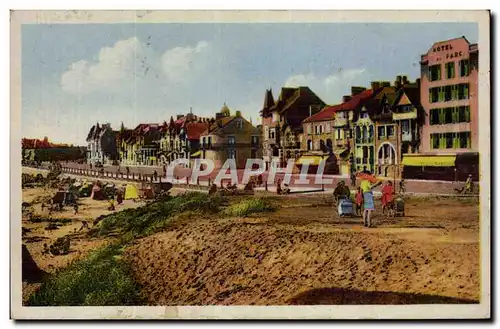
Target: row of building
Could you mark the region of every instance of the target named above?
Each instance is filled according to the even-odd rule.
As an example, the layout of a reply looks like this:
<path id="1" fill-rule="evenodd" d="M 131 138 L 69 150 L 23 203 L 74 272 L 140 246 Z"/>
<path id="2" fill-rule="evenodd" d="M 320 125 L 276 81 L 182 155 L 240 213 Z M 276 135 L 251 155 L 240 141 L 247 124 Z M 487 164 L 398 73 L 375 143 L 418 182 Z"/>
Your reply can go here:
<path id="1" fill-rule="evenodd" d="M 82 161 L 86 159 L 86 148 L 69 144 L 51 143 L 47 136 L 42 139 L 36 139 L 24 138 L 21 140 L 22 156 L 22 164 L 30 164 L 47 161 Z"/>
<path id="2" fill-rule="evenodd" d="M 328 105 L 308 87 L 282 88 L 276 99 L 271 90 L 266 90 L 261 111 L 262 125 L 255 126 L 243 117 L 239 111 L 232 112 L 226 105 L 212 118 L 202 118 L 190 113 L 170 118 L 169 122 L 140 124 L 132 130 L 122 127 L 115 132 L 109 124 L 92 126 L 87 138 L 88 163 L 119 163 L 123 165 L 165 165 L 178 158 L 203 158 L 223 162 L 229 158 L 236 159 L 238 167 L 244 168 L 247 158 L 263 158 L 268 165 L 285 166 L 288 159 L 295 159 L 299 169 L 305 159 L 312 161 L 311 170 L 322 159 L 326 160 L 328 173 L 347 175 L 355 171 L 368 170 L 380 176 L 391 177 L 454 179 L 470 174 L 478 175 L 478 44 L 470 44 L 464 36 L 456 39 L 437 42 L 420 58 L 421 77 L 411 82 L 406 76 L 397 76 L 394 82 L 384 81 L 371 82 L 369 87 L 352 87 L 350 95 L 345 95 L 340 104 Z"/>
<path id="3" fill-rule="evenodd" d="M 109 124 L 102 125 L 96 124 L 91 128 L 87 138 L 88 146 L 88 162 L 94 164 L 109 164 L 118 163 L 124 166 L 159 166 L 168 164 L 175 159 L 184 158 L 190 160 L 198 158 L 209 159 L 222 163 L 229 158 L 235 159 L 238 166 L 244 168 L 247 158 L 261 158 L 260 149 L 261 130 L 244 118 L 238 110 L 233 113 L 225 104 L 214 118 L 205 118 L 196 116 L 191 112 L 185 115 L 179 115 L 175 118 L 171 117 L 169 123 L 165 122 L 161 124 L 151 123 L 142 123 L 133 129 L 128 129 L 122 126 L 119 131 L 113 131 Z"/>

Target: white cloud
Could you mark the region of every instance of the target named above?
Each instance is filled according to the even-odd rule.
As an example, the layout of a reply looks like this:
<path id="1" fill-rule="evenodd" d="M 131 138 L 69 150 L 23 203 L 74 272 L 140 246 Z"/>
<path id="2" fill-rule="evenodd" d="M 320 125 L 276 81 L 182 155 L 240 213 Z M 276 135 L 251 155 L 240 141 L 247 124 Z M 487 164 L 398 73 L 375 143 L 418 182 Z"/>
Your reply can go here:
<path id="1" fill-rule="evenodd" d="M 170 82 L 178 82 L 189 77 L 189 73 L 202 67 L 196 62 L 202 62 L 200 56 L 208 46 L 208 42 L 200 41 L 195 47 L 178 47 L 168 50 L 161 55 L 134 37 L 129 39 L 116 42 L 114 46 L 102 48 L 97 61 L 91 62 L 84 60 L 71 64 L 69 69 L 61 75 L 61 88 L 71 94 L 82 95 L 94 92 L 116 92 L 124 94 L 128 94 L 141 87 L 152 87 L 142 80 L 148 81 L 148 77 L 155 76 L 155 86 Z"/>
<path id="2" fill-rule="evenodd" d="M 289 87 L 307 86 L 326 102 L 330 104 L 335 104 L 340 102 L 343 95 L 346 95 L 350 93 L 350 87 L 353 85 L 357 85 L 366 86 L 370 81 L 368 78 L 369 72 L 363 68 L 356 68 L 358 69 L 339 70 L 338 73 L 326 76 L 320 76 L 311 73 L 307 74 L 300 74 L 291 76 L 285 81 L 284 86 Z"/>
<path id="3" fill-rule="evenodd" d="M 201 69 L 199 68 L 205 64 L 201 60 L 202 53 L 206 51 L 209 45 L 206 41 L 199 41 L 195 47 L 176 47 L 165 52 L 162 57 L 162 65 L 165 73 L 169 79 L 178 82 L 186 79 L 187 75 L 194 70 Z"/>

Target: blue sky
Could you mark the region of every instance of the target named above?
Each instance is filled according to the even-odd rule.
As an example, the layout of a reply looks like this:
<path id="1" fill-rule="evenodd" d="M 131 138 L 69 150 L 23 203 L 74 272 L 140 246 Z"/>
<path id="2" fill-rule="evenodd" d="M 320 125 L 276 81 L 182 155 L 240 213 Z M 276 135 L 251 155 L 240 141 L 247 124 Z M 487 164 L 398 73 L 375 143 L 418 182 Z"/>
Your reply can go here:
<path id="1" fill-rule="evenodd" d="M 464 35 L 471 42 L 478 41 L 478 26 L 474 23 L 402 23 L 364 24 L 358 23 L 306 24 L 175 24 L 161 23 L 155 24 L 82 24 L 22 25 L 22 132 L 25 137 L 47 137 L 57 142 L 83 144 L 91 124 L 108 122 L 118 129 L 121 122 L 132 128 L 142 122 L 161 122 L 181 113 L 187 113 L 191 107 L 194 113 L 203 116 L 213 116 L 226 101 L 230 109 L 242 111 L 244 116 L 259 123 L 258 113 L 262 106 L 265 89 L 271 87 L 276 98 L 282 86 L 307 85 L 329 104 L 339 103 L 342 95 L 348 94 L 352 85 L 368 86 L 371 80 L 394 80 L 398 74 L 408 75 L 412 81 L 420 75 L 419 60 L 435 41 L 450 39 Z"/>

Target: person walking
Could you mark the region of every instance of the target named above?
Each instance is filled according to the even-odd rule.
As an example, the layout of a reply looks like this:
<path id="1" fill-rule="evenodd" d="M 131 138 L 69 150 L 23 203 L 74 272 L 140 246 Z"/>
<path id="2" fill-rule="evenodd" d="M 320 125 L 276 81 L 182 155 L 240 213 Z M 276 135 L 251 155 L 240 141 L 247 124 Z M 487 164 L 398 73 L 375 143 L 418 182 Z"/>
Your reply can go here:
<path id="1" fill-rule="evenodd" d="M 351 181 L 351 185 L 352 187 L 356 187 L 356 173 L 353 171 L 352 170 L 350 177 Z"/>
<path id="2" fill-rule="evenodd" d="M 473 193 L 473 189 L 472 176 L 473 175 L 469 174 L 467 179 L 465 183 L 464 194 L 468 193 L 472 194 Z"/>
<path id="3" fill-rule="evenodd" d="M 370 172 L 365 171 L 364 174 L 365 174 L 360 184 L 361 189 L 363 193 L 363 201 L 364 199 L 363 208 L 364 208 L 363 213 L 364 227 L 371 227 L 371 214 L 373 210 L 375 210 L 374 200 L 373 195 L 373 189 L 382 183 L 381 181 L 374 183 L 371 182 L 366 175 L 371 175 Z"/>
<path id="4" fill-rule="evenodd" d="M 404 179 L 401 179 L 399 183 L 399 193 L 404 194 L 405 192 L 405 183 Z"/>

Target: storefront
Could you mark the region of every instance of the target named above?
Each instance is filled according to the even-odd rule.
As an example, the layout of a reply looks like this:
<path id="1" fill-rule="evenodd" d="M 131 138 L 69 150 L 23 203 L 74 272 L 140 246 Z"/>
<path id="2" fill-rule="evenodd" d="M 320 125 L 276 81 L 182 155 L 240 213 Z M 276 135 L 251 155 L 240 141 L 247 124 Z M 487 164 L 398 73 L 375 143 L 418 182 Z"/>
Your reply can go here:
<path id="1" fill-rule="evenodd" d="M 456 155 L 452 154 L 448 155 L 418 155 L 408 154 L 404 156 L 402 161 L 403 171 L 402 177 L 405 179 L 439 180 L 448 181 L 452 181 L 456 180 L 456 169 L 455 165 L 456 159 Z"/>

